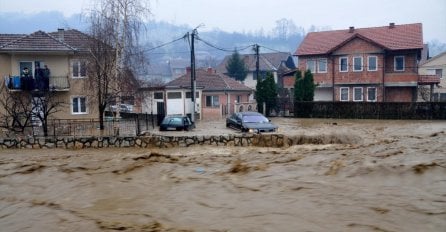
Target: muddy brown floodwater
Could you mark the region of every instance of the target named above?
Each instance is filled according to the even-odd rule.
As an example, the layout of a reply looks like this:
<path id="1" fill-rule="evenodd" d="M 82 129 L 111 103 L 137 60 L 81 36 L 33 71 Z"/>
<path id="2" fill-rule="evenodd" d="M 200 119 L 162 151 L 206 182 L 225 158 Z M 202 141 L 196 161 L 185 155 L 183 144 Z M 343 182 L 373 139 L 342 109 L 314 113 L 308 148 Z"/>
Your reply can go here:
<path id="1" fill-rule="evenodd" d="M 187 148 L 157 149 L 0 150 L 0 231 L 237 231 L 446 231 L 446 121 L 309 120 L 273 118 L 274 122 L 280 125 L 283 133 L 291 136 L 308 135 L 319 136 L 318 144 L 306 144 L 282 148 L 195 146 Z M 229 132 L 222 126 L 203 122 L 193 133 L 206 133 Z M 327 138 L 337 138 L 338 144 L 330 144 Z"/>

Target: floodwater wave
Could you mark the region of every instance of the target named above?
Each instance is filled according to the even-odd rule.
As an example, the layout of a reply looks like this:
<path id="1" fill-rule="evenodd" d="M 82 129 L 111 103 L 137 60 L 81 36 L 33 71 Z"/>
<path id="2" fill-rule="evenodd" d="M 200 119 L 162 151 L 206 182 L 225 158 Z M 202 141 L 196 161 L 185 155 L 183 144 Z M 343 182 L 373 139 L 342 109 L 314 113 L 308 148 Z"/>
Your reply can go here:
<path id="1" fill-rule="evenodd" d="M 254 231 L 443 231 L 446 226 L 446 122 L 435 121 L 312 120 L 274 118 L 273 122 L 279 124 L 283 133 L 300 141 L 290 146 L 277 148 L 267 147 L 202 146 L 180 147 L 165 149 L 122 149 L 116 148 L 75 150 L 53 149 L 13 149 L 0 151 L 0 231 Z M 208 133 L 216 133 L 222 128 L 209 126 Z M 199 134 L 206 125 L 202 123 L 193 133 Z"/>

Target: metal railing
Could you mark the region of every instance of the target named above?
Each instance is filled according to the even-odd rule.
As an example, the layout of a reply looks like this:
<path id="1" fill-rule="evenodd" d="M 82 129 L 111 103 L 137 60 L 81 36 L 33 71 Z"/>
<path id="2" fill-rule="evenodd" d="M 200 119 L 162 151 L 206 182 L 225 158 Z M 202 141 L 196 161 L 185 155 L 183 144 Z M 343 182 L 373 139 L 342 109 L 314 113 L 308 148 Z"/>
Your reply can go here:
<path id="1" fill-rule="evenodd" d="M 46 83 L 46 89 L 48 89 L 51 91 L 68 91 L 70 88 L 69 80 L 68 76 L 50 76 L 49 81 L 49 83 Z M 23 83 L 20 76 L 6 76 L 4 77 L 5 85 L 9 90 L 14 90 L 19 91 L 23 90 Z M 38 89 L 39 88 L 39 84 L 35 79 L 31 79 L 29 84 L 28 82 L 28 86 L 33 86 L 30 88 L 34 89 Z"/>

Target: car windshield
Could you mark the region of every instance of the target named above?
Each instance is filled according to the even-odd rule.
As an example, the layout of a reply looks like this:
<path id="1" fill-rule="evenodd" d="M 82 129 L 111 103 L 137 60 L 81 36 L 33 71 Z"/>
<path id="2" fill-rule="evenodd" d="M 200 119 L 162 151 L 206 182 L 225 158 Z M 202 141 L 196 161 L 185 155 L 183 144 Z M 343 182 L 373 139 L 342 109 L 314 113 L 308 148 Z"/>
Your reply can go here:
<path id="1" fill-rule="evenodd" d="M 243 117 L 243 122 L 246 123 L 264 123 L 269 122 L 269 120 L 263 116 L 261 115 L 248 115 Z"/>
<path id="2" fill-rule="evenodd" d="M 182 118 L 180 117 L 168 117 L 170 118 L 166 118 L 163 120 L 163 124 L 174 125 L 182 125 Z"/>

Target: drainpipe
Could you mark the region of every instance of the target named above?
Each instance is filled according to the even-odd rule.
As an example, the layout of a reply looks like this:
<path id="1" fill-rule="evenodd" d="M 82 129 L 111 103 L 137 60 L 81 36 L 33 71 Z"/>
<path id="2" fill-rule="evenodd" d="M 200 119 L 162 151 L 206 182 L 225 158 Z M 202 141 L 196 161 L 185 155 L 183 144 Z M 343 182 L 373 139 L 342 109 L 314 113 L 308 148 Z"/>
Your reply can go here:
<path id="1" fill-rule="evenodd" d="M 332 101 L 335 102 L 335 59 L 333 55 L 332 58 Z"/>
<path id="2" fill-rule="evenodd" d="M 386 63 L 386 59 L 387 55 L 385 51 L 383 57 L 383 65 L 382 76 L 383 74 L 382 81 L 382 95 L 383 97 L 382 102 L 385 102 L 386 101 L 385 86 L 385 77 Z"/>

